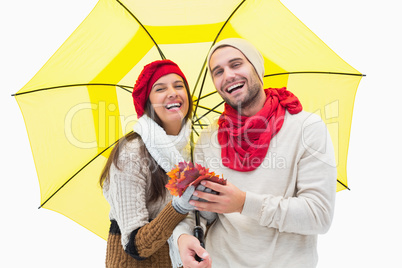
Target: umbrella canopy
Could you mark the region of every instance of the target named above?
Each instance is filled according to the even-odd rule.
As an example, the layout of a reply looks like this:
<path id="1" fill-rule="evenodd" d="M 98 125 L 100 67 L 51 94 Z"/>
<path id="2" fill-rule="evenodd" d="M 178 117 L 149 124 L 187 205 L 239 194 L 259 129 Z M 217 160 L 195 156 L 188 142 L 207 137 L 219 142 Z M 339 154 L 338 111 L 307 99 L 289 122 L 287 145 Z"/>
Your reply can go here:
<path id="1" fill-rule="evenodd" d="M 362 75 L 344 61 L 302 23 L 278 0 L 255 1 L 213 0 L 132 1 L 100 0 L 90 14 L 40 70 L 15 96 L 24 117 L 39 179 L 41 195 L 41 207 L 59 212 L 106 239 L 109 225 L 108 213 L 109 208 L 98 182 L 99 176 L 112 147 L 118 139 L 131 130 L 137 118 L 131 99 L 132 87 L 144 65 L 157 59 L 168 58 L 177 63 L 185 74 L 192 90 L 195 105 L 194 128 L 195 133 L 210 123 L 223 111 L 223 101 L 216 92 L 206 68 L 206 57 L 212 45 L 222 39 L 232 37 L 246 38 L 260 50 L 265 60 L 264 87 L 286 87 L 299 98 L 305 110 L 320 115 L 327 125 L 335 148 L 338 172 L 338 191 L 347 188 L 346 171 L 346 162 L 354 99 Z"/>

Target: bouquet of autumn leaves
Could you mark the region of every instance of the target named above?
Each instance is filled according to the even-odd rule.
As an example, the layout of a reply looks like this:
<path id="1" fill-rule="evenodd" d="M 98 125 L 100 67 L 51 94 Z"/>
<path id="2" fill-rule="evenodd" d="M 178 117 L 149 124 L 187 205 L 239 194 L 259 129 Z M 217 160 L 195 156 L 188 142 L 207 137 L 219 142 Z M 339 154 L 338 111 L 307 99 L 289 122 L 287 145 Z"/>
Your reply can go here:
<path id="1" fill-rule="evenodd" d="M 210 172 L 209 169 L 202 166 L 196 163 L 194 164 L 190 162 L 179 162 L 171 171 L 166 174 L 171 178 L 165 186 L 170 192 L 173 196 L 182 196 L 183 192 L 190 186 L 194 186 L 195 189 L 199 185 L 202 180 L 207 180 L 221 184 L 226 186 L 226 180 L 220 177 L 213 172 Z"/>

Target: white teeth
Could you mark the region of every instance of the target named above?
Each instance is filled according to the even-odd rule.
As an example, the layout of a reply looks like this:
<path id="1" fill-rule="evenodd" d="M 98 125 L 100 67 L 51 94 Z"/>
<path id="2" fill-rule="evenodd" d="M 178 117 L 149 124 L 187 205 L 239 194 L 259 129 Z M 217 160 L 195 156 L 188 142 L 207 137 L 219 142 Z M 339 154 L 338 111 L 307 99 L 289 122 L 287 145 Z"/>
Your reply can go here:
<path id="1" fill-rule="evenodd" d="M 167 104 L 166 107 L 168 109 L 175 107 L 180 107 L 181 106 L 180 103 L 169 103 L 171 104 Z"/>
<path id="2" fill-rule="evenodd" d="M 243 86 L 243 84 L 242 83 L 238 83 L 236 84 L 235 84 L 229 87 L 227 90 L 228 93 L 231 93 L 232 90 L 238 87 Z"/>

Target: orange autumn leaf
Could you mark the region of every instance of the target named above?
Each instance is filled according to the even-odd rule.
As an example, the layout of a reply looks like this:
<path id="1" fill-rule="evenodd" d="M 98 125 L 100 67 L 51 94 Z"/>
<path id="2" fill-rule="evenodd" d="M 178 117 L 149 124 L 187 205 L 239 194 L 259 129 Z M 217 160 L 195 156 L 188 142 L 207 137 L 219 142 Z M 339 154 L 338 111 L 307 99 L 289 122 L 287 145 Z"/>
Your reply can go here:
<path id="1" fill-rule="evenodd" d="M 227 180 L 218 177 L 214 172 L 208 172 L 210 170 L 196 163 L 194 164 L 190 162 L 181 162 L 177 165 L 170 171 L 166 174 L 171 178 L 165 186 L 170 192 L 173 196 L 181 196 L 188 186 L 192 185 L 196 188 L 202 180 L 208 180 L 225 185 Z"/>

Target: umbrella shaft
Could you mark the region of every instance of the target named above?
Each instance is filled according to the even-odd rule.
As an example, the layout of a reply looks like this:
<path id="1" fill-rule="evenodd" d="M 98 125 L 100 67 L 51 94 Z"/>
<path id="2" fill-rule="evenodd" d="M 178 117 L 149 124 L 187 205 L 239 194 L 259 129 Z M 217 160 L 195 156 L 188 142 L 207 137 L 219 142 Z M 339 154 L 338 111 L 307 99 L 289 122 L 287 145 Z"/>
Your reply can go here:
<path id="1" fill-rule="evenodd" d="M 199 240 L 200 244 L 203 248 L 205 248 L 204 237 L 204 233 L 202 228 L 200 227 L 202 226 L 195 226 L 194 230 L 193 233 L 194 231 L 194 236 Z M 196 254 L 195 259 L 200 262 L 203 260 L 198 256 Z"/>

